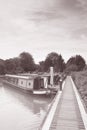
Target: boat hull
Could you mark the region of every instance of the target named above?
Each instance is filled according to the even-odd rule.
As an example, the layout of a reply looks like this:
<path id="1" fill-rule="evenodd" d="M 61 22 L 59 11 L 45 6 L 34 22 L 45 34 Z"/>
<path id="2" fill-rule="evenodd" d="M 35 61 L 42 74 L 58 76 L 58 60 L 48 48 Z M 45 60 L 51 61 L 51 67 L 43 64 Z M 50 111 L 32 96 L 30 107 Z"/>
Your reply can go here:
<path id="1" fill-rule="evenodd" d="M 52 92 L 49 90 L 45 90 L 47 89 L 43 90 L 45 89 L 35 90 L 32 89 L 32 90 L 28 88 L 24 88 L 20 86 L 16 85 L 5 80 L 3 80 L 3 83 L 8 84 L 8 85 L 13 87 L 16 88 L 26 91 L 30 92 L 35 95 L 48 95 Z"/>
<path id="2" fill-rule="evenodd" d="M 33 90 L 33 94 L 36 95 L 49 95 L 51 93 L 50 90 Z"/>

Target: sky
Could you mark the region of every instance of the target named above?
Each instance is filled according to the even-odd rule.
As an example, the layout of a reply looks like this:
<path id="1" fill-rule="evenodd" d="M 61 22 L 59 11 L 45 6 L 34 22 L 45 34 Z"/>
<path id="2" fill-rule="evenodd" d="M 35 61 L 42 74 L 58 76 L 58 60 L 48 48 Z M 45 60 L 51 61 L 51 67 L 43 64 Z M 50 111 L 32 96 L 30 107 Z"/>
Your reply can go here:
<path id="1" fill-rule="evenodd" d="M 80 55 L 87 61 L 87 0 L 4 0 L 0 0 L 0 58 L 2 59 L 6 59 L 16 57 L 18 57 L 20 53 L 24 52 L 29 52 L 33 57 L 35 62 L 37 63 L 40 61 L 45 60 L 46 56 L 50 53 L 53 52 L 57 52 L 59 55 L 60 53 L 66 62 L 71 56 Z"/>

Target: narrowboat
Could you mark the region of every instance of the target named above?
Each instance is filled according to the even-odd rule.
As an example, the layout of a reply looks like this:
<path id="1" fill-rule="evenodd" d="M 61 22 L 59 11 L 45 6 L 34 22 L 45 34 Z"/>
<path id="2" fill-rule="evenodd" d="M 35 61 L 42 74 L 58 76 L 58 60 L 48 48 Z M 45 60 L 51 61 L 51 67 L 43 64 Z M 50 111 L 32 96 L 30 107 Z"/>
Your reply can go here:
<path id="1" fill-rule="evenodd" d="M 45 94 L 50 94 L 50 89 L 48 89 L 48 81 L 46 76 L 41 77 L 43 76 L 33 75 L 35 76 L 29 75 L 31 76 L 13 75 L 7 74 L 6 73 L 4 82 L 16 87 L 21 88 L 21 89 L 29 91 L 33 93 L 34 94 L 42 94 L 40 95 Z"/>
<path id="2" fill-rule="evenodd" d="M 26 90 L 34 94 L 41 95 L 45 94 L 48 95 L 52 93 L 57 91 L 58 89 L 58 84 L 59 76 L 58 74 L 54 74 L 53 72 L 53 68 L 51 66 L 50 70 L 50 73 L 38 74 L 29 74 L 13 75 L 7 74 L 6 73 L 4 82 L 14 86 L 20 88 L 24 90 Z"/>

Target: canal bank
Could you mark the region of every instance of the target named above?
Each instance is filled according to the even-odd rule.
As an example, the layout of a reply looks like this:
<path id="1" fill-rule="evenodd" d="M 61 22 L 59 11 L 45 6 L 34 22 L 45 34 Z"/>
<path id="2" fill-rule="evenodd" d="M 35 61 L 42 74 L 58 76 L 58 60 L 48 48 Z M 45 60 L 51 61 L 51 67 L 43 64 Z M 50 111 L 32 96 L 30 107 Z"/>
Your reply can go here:
<path id="1" fill-rule="evenodd" d="M 48 114 L 45 119 L 39 130 L 65 130 L 63 129 L 69 130 L 67 129 L 72 130 L 86 130 L 87 128 L 87 114 L 82 103 L 81 99 L 75 86 L 70 76 L 67 76 L 65 83 L 64 88 L 62 92 L 56 95 L 56 98 L 53 98 L 56 100 L 52 100 L 55 102 L 53 103 L 52 104 Z"/>

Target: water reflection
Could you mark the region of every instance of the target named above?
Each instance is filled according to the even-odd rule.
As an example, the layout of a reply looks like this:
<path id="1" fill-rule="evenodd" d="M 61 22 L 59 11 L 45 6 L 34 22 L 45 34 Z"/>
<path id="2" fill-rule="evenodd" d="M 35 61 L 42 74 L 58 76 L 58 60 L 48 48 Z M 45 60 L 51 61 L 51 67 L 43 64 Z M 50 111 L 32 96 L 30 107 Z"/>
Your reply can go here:
<path id="1" fill-rule="evenodd" d="M 38 128 L 42 121 L 46 113 L 53 98 L 54 97 L 39 96 L 35 96 L 29 93 L 25 93 L 25 92 L 19 89 L 16 89 L 12 87 L 10 87 L 6 85 L 0 84 L 0 123 L 0 130 L 8 130 L 6 129 L 13 130 L 36 130 Z"/>

